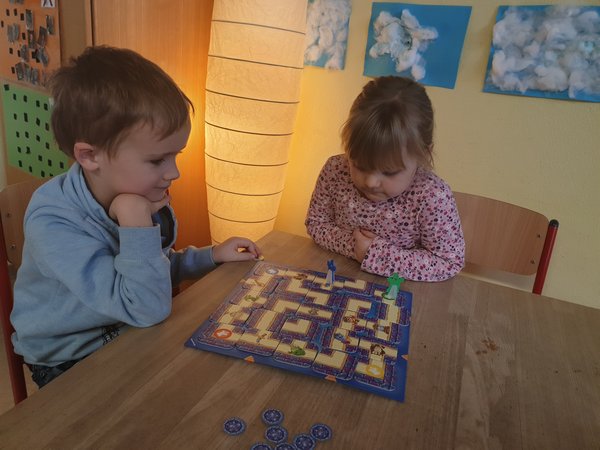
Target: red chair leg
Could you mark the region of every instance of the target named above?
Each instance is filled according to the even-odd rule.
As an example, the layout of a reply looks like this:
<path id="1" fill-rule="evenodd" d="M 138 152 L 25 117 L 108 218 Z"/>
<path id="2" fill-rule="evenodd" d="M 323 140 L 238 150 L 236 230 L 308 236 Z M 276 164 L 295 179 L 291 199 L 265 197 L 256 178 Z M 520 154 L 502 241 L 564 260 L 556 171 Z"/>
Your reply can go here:
<path id="1" fill-rule="evenodd" d="M 12 310 L 13 300 L 12 293 L 11 282 L 8 270 L 8 261 L 5 244 L 5 239 L 0 219 L 0 283 L 1 287 L 0 296 L 0 322 L 2 329 L 4 343 L 7 359 L 14 402 L 16 404 L 27 398 L 27 394 L 22 357 L 14 353 L 11 337 L 14 330 L 10 321 L 10 314 Z"/>
<path id="2" fill-rule="evenodd" d="M 532 292 L 535 294 L 541 295 L 553 249 L 554 244 L 559 225 L 559 221 L 552 219 L 549 223 L 547 232 L 539 264 Z"/>

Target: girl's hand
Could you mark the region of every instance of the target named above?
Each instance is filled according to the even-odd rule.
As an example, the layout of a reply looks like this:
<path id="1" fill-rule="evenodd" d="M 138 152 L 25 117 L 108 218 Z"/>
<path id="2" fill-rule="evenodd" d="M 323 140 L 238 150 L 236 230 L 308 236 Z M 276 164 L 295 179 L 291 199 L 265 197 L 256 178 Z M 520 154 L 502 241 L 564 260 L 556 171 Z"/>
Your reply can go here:
<path id="1" fill-rule="evenodd" d="M 358 228 L 353 231 L 354 243 L 354 253 L 355 259 L 359 262 L 363 261 L 370 246 L 372 242 L 377 236 L 377 235 L 367 230 Z"/>
<path id="2" fill-rule="evenodd" d="M 240 237 L 233 237 L 213 247 L 213 259 L 215 263 L 219 263 L 237 261 L 242 261 L 258 259 L 262 256 L 262 253 L 256 244 L 252 241 L 248 239 Z"/>

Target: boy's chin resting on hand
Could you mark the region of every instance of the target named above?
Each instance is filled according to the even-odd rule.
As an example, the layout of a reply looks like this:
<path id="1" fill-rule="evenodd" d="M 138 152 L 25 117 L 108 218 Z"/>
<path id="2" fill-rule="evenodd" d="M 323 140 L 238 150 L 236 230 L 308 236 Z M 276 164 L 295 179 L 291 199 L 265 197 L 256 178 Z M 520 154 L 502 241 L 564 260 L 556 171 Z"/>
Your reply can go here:
<path id="1" fill-rule="evenodd" d="M 166 195 L 160 201 L 152 202 L 142 195 L 124 193 L 116 196 L 111 203 L 109 210 L 109 216 L 114 220 L 122 227 L 149 227 L 153 225 L 152 216 L 170 202 L 170 195 Z"/>

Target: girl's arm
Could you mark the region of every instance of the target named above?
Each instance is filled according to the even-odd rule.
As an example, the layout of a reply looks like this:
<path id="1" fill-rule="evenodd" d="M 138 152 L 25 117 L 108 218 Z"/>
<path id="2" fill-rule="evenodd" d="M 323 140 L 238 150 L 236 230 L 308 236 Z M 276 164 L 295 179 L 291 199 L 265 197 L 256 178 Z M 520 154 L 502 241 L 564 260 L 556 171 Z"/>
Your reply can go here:
<path id="1" fill-rule="evenodd" d="M 456 275 L 464 266 L 464 240 L 460 220 L 453 195 L 449 188 L 436 194 L 423 197 L 423 203 L 419 219 L 421 243 L 413 249 L 403 249 L 380 237 L 376 237 L 372 242 L 361 265 L 362 270 L 384 276 L 389 276 L 395 272 L 406 279 L 418 281 L 443 281 Z"/>
<path id="2" fill-rule="evenodd" d="M 319 176 L 314 190 L 311 199 L 305 223 L 308 233 L 315 242 L 326 249 L 343 255 L 353 259 L 354 256 L 354 246 L 353 231 L 340 228 L 335 221 L 335 203 L 337 200 L 335 182 L 339 175 L 334 169 L 331 158 L 329 159 L 322 169 Z"/>

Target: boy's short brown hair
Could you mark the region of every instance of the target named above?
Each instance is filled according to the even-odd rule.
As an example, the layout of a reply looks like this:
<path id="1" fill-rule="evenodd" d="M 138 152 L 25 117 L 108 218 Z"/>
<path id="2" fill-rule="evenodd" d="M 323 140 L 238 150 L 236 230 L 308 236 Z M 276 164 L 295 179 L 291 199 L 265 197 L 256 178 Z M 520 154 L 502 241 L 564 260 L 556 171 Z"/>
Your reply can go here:
<path id="1" fill-rule="evenodd" d="M 87 48 L 80 56 L 71 59 L 70 64 L 58 69 L 51 78 L 50 85 L 54 104 L 51 119 L 52 128 L 56 141 L 63 152 L 72 158 L 75 142 L 84 142 L 113 154 L 120 143 L 135 126 L 148 125 L 157 132 L 161 139 L 173 134 L 188 122 L 193 106 L 189 99 L 160 67 L 132 50 L 101 46 Z"/>
<path id="2" fill-rule="evenodd" d="M 377 78 L 366 84 L 352 105 L 349 116 L 342 129 L 342 144 L 349 159 L 361 169 L 369 171 L 376 170 L 384 171 L 394 169 L 404 169 L 404 164 L 402 157 L 403 152 L 415 158 L 421 166 L 431 170 L 433 166 L 433 129 L 434 125 L 432 104 L 423 86 L 408 78 L 387 76 Z"/>

